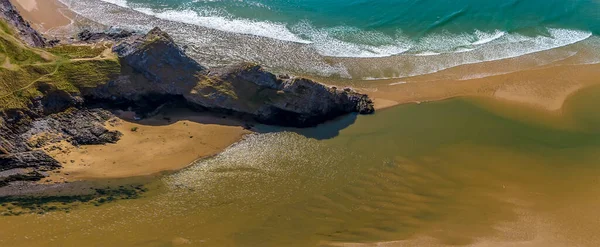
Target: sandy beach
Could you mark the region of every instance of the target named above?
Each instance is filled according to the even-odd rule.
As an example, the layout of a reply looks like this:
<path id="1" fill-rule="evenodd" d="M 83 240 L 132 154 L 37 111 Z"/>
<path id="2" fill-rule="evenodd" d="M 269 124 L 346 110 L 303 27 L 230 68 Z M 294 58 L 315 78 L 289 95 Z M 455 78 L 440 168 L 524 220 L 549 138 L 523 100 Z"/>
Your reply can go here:
<path id="1" fill-rule="evenodd" d="M 382 109 L 400 104 L 433 101 L 462 96 L 482 96 L 515 103 L 522 103 L 526 106 L 550 112 L 559 112 L 566 98 L 582 88 L 599 83 L 594 80 L 600 72 L 598 64 L 573 65 L 568 63 L 585 56 L 586 50 L 575 56 L 549 64 L 541 66 L 533 66 L 519 57 L 482 63 L 462 65 L 434 73 L 407 78 L 366 81 L 346 80 L 329 81 L 329 78 L 313 78 L 319 81 L 340 86 L 352 85 L 373 98 L 377 109 Z M 57 0 L 42 1 L 38 0 L 12 0 L 19 9 L 25 18 L 40 30 L 45 31 L 69 25 L 75 15 Z M 539 53 L 527 55 L 528 61 L 537 56 L 543 57 L 548 55 Z M 504 68 L 512 68 L 512 71 L 505 72 Z M 390 61 L 394 61 L 394 57 L 389 57 Z"/>
<path id="2" fill-rule="evenodd" d="M 568 60 L 522 70 L 504 73 L 499 73 L 504 67 L 514 67 L 520 63 L 519 58 L 515 58 L 455 67 L 431 74 L 406 78 L 368 81 L 329 81 L 322 79 L 325 83 L 343 86 L 350 84 L 373 98 L 377 109 L 382 109 L 401 104 L 433 101 L 462 96 L 490 97 L 500 101 L 515 103 L 542 112 L 555 114 L 559 113 L 566 99 L 572 94 L 583 88 L 599 83 L 596 79 L 600 73 L 600 64 L 569 65 Z M 53 175 L 49 183 L 90 178 L 110 178 L 146 175 L 184 168 L 197 159 L 216 154 L 237 141 L 247 132 L 236 123 L 209 120 L 209 117 L 191 117 L 195 113 L 188 113 L 170 116 L 172 123 L 161 118 L 144 120 L 140 122 L 120 120 L 107 127 L 124 133 L 122 140 L 112 145 L 76 147 L 63 143 L 60 150 L 50 151 L 51 155 L 61 162 L 64 167 L 61 172 Z M 57 1 L 13 0 L 26 19 L 39 29 L 45 31 L 71 24 L 73 14 Z M 204 124 L 208 121 L 216 124 Z"/>
<path id="3" fill-rule="evenodd" d="M 246 134 L 251 132 L 243 129 L 237 121 L 198 114 L 185 110 L 178 110 L 139 121 L 125 117 L 129 114 L 123 114 L 122 118 L 116 118 L 107 122 L 106 127 L 111 130 L 117 130 L 123 133 L 122 139 L 115 144 L 99 145 L 93 145 L 77 147 L 65 142 L 59 143 L 45 148 L 51 156 L 62 163 L 63 167 L 60 171 L 56 172 L 45 182 L 49 183 L 101 178 L 117 178 L 150 175 L 166 171 L 175 171 L 186 167 L 196 160 L 217 154 L 229 146 L 238 141 Z"/>
<path id="4" fill-rule="evenodd" d="M 332 86 L 353 88 L 370 96 L 379 112 L 370 116 L 359 116 L 332 138 L 323 140 L 291 132 L 256 134 L 244 128 L 245 122 L 232 117 L 177 108 L 163 110 L 154 116 L 140 120 L 133 112 L 114 111 L 115 117 L 105 122 L 106 129 L 122 133 L 120 140 L 113 144 L 75 146 L 65 141 L 41 147 L 63 166 L 41 182 L 45 188 L 76 181 L 127 178 L 162 175 L 147 184 L 151 192 L 134 200 L 118 200 L 102 206 L 82 205 L 79 209 L 42 215 L 5 217 L 0 224 L 0 245 L 12 246 L 75 245 L 88 242 L 110 246 L 156 245 L 265 246 L 598 246 L 599 192 L 600 118 L 594 107 L 600 89 L 600 62 L 587 59 L 596 55 L 575 45 L 554 50 L 576 50 L 572 55 L 552 61 L 554 49 L 500 60 L 461 65 L 424 75 L 391 79 L 359 79 L 311 78 Z M 71 26 L 78 17 L 56 0 L 11 0 L 34 27 L 47 34 Z M 333 62 L 348 59 L 377 68 L 383 59 L 390 64 L 401 64 L 402 55 L 386 58 L 331 58 Z M 451 16 L 450 21 L 467 16 L 470 9 Z"/>
<path id="5" fill-rule="evenodd" d="M 412 78 L 401 84 L 394 84 L 390 81 L 374 82 L 380 84 L 374 88 L 362 88 L 374 97 L 379 109 L 405 103 L 433 101 L 462 96 L 484 96 L 517 103 L 522 103 L 528 106 L 548 111 L 557 111 L 561 109 L 564 102 L 569 95 L 581 89 L 599 82 L 595 79 L 599 74 L 600 65 L 562 65 L 554 67 L 520 71 L 505 74 L 466 80 L 426 80 L 430 75 L 417 78 Z"/>
<path id="6" fill-rule="evenodd" d="M 76 15 L 63 5 L 63 4 L 56 0 L 11 0 L 11 1 L 25 19 L 29 21 L 35 29 L 43 33 L 49 33 L 55 30 L 66 27 L 72 24 Z"/>

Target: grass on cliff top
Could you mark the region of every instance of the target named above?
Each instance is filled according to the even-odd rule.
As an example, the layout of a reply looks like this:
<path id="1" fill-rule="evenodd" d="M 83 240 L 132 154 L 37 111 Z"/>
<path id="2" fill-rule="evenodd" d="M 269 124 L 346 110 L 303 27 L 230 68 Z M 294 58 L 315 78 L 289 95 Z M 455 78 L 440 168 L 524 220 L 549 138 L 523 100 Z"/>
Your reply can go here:
<path id="1" fill-rule="evenodd" d="M 62 45 L 49 48 L 48 47 L 47 51 L 56 55 L 61 56 L 68 59 L 89 58 L 94 58 L 100 56 L 108 47 L 101 46 L 79 45 Z"/>
<path id="2" fill-rule="evenodd" d="M 117 59 L 104 59 L 102 60 L 94 60 L 72 61 L 61 63 L 56 72 L 50 77 L 49 82 L 53 82 L 59 89 L 71 92 L 77 92 L 78 89 L 89 88 L 104 84 L 113 79 L 120 74 L 121 68 Z"/>
<path id="3" fill-rule="evenodd" d="M 21 44 L 17 43 L 14 37 L 6 34 L 4 35 L 0 35 L 0 53 L 4 54 L 4 58 L 1 62 L 4 64 L 7 58 L 9 59 L 11 64 L 19 65 L 20 64 L 27 64 L 36 63 L 47 62 L 41 55 L 26 47 Z"/>
<path id="4" fill-rule="evenodd" d="M 10 26 L 4 21 L 0 21 L 0 31 L 1 31 L 10 35 L 14 35 L 14 32 Z"/>
<path id="5" fill-rule="evenodd" d="M 105 83 L 119 74 L 121 68 L 117 58 L 103 53 L 109 47 L 99 46 L 67 45 L 46 49 L 39 49 L 26 46 L 15 34 L 16 32 L 9 27 L 5 22 L 0 20 L 0 110 L 28 108 L 32 98 L 44 96 L 37 88 L 40 83 L 53 84 L 57 89 L 76 94 L 80 89 L 92 87 Z"/>

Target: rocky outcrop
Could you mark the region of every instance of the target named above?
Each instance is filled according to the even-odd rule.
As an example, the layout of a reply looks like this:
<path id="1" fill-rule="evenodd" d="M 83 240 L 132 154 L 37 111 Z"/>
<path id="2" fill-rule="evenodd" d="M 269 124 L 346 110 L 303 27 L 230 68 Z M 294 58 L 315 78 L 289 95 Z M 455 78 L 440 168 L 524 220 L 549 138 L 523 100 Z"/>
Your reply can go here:
<path id="1" fill-rule="evenodd" d="M 77 38 L 82 42 L 91 43 L 103 41 L 114 41 L 113 51 L 118 55 L 119 61 L 114 60 L 114 76 L 90 76 L 94 79 L 100 78 L 98 83 L 71 83 L 70 79 L 85 80 L 87 76 L 80 76 L 76 73 L 92 73 L 71 68 L 63 83 L 74 88 L 68 92 L 56 86 L 52 80 L 41 80 L 34 85 L 39 93 L 28 98 L 27 109 L 3 109 L 0 113 L 0 187 L 16 182 L 38 180 L 46 176 L 45 172 L 60 168 L 60 164 L 41 150 L 49 144 L 64 141 L 77 145 L 113 143 L 119 140 L 121 133 L 107 130 L 103 125 L 113 115 L 108 111 L 91 107 L 97 103 L 112 106 L 135 105 L 150 111 L 169 101 L 183 102 L 194 108 L 251 118 L 259 122 L 277 125 L 300 127 L 312 126 L 348 113 L 370 114 L 374 112 L 373 103 L 367 95 L 361 94 L 349 88 L 341 89 L 324 85 L 309 79 L 290 76 L 277 76 L 254 64 L 248 63 L 219 68 L 208 68 L 199 64 L 185 54 L 169 35 L 157 28 L 144 35 L 122 30 L 103 33 L 81 32 Z M 21 38 L 30 46 L 42 47 L 47 45 L 43 37 L 24 21 L 8 0 L 0 0 L 0 18 L 4 19 L 18 31 Z"/>
<path id="2" fill-rule="evenodd" d="M 253 64 L 243 64 L 215 69 L 208 69 L 187 56 L 167 34 L 156 28 L 146 35 L 132 40 L 122 42 L 113 48 L 121 59 L 121 63 L 132 70 L 132 74 L 127 74 L 98 88 L 85 91 L 86 96 L 98 99 L 113 99 L 118 98 L 134 101 L 146 95 L 176 95 L 184 97 L 191 106 L 208 110 L 250 116 L 260 122 L 277 125 L 301 127 L 312 126 L 345 114 L 354 112 L 368 114 L 374 112 L 373 103 L 367 96 L 348 89 L 343 90 L 323 85 L 308 79 L 285 76 L 277 76 L 264 70 L 261 66 Z"/>
<path id="3" fill-rule="evenodd" d="M 0 155 L 0 171 L 5 171 L 14 169 L 33 168 L 40 170 L 53 170 L 61 167 L 59 163 L 51 157 L 44 152 L 40 150 L 35 150 L 33 151 L 22 152 L 4 155 Z"/>
<path id="4" fill-rule="evenodd" d="M 89 30 L 83 30 L 77 34 L 77 39 L 82 42 L 93 43 L 104 41 L 112 41 L 117 42 L 131 37 L 139 34 L 135 32 L 127 30 L 114 28 L 110 28 L 109 30 L 102 32 L 93 32 Z"/>
<path id="5" fill-rule="evenodd" d="M 80 109 L 70 108 L 65 111 L 38 118 L 35 112 L 16 111 L 0 117 L 0 187 L 7 185 L 11 182 L 22 181 L 36 181 L 46 176 L 45 172 L 59 169 L 61 165 L 41 149 L 49 144 L 66 141 L 76 145 L 115 143 L 119 140 L 121 133 L 117 131 L 109 131 L 104 127 L 104 123 L 113 116 L 110 112 L 99 109 Z"/>
<path id="6" fill-rule="evenodd" d="M 29 23 L 24 20 L 9 0 L 0 0 L 0 17 L 10 24 L 17 30 L 19 35 L 24 42 L 31 46 L 36 47 L 44 47 L 46 44 L 44 37 L 31 27 Z"/>

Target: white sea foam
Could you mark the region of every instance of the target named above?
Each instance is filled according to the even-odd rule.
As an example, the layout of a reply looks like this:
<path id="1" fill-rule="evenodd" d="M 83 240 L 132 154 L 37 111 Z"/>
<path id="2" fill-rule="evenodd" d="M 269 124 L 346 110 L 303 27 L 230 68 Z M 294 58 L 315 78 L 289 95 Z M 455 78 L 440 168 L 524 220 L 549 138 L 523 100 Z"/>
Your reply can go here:
<path id="1" fill-rule="evenodd" d="M 213 15 L 213 11 L 199 12 L 192 10 L 169 10 L 160 12 L 147 8 L 136 8 L 134 9 L 145 14 L 154 16 L 161 19 L 196 25 L 223 31 L 230 32 L 266 37 L 281 40 L 307 44 L 312 42 L 300 38 L 288 30 L 285 24 L 266 21 L 256 21 L 245 19 L 241 19 L 233 18 L 222 15 Z"/>
<path id="2" fill-rule="evenodd" d="M 129 7 L 126 0 L 100 0 L 102 1 L 113 4 L 123 7 L 127 8 Z"/>
<path id="3" fill-rule="evenodd" d="M 455 52 L 455 53 L 459 53 L 468 52 L 475 50 L 475 48 L 468 48 L 460 47 L 462 48 L 458 48 Z"/>
<path id="4" fill-rule="evenodd" d="M 497 30 L 489 32 L 479 31 L 456 33 L 438 31 L 416 38 L 402 33 L 390 34 L 345 26 L 322 28 L 313 26 L 308 20 L 293 24 L 238 18 L 223 10 L 207 9 L 156 10 L 142 4 L 128 4 L 122 0 L 102 0 L 121 6 L 129 6 L 138 13 L 175 23 L 184 23 L 232 33 L 238 33 L 266 37 L 273 39 L 305 44 L 301 50 L 296 45 L 290 46 L 277 43 L 281 52 L 290 54 L 284 58 L 272 58 L 272 54 L 255 45 L 246 50 L 233 52 L 227 48 L 236 49 L 228 40 L 223 45 L 216 39 L 210 39 L 211 35 L 222 36 L 216 31 L 203 38 L 185 33 L 187 29 L 182 25 L 175 25 L 141 22 L 135 19 L 152 20 L 141 18 L 132 19 L 130 24 L 121 12 L 107 13 L 96 4 L 94 10 L 87 9 L 81 2 L 92 2 L 92 0 L 73 0 L 79 8 L 79 12 L 88 13 L 83 16 L 95 16 L 94 20 L 100 20 L 111 25 L 129 23 L 123 26 L 141 25 L 147 28 L 159 25 L 180 38 L 185 35 L 188 44 L 198 43 L 198 47 L 211 48 L 200 54 L 210 60 L 220 56 L 222 61 L 241 60 L 260 61 L 270 66 L 285 69 L 294 69 L 319 70 L 325 60 L 321 60 L 320 56 L 355 58 L 381 58 L 382 63 L 364 61 L 359 64 L 354 60 L 336 60 L 336 70 L 346 71 L 347 76 L 399 78 L 431 73 L 457 66 L 517 57 L 570 45 L 589 38 L 592 34 L 586 31 L 552 28 L 546 29 L 545 35 L 531 36 Z M 253 40 L 268 45 L 276 44 L 266 40 Z M 244 37 L 240 37 L 239 42 L 244 42 Z"/>
<path id="5" fill-rule="evenodd" d="M 426 52 L 423 52 L 415 54 L 415 56 L 431 56 L 440 55 L 440 53 L 436 52 L 428 51 L 424 51 Z"/>
<path id="6" fill-rule="evenodd" d="M 500 38 L 506 34 L 506 32 L 498 30 L 492 33 L 488 33 L 487 33 L 479 30 L 475 31 L 475 34 L 478 38 L 479 39 L 471 44 L 474 45 L 480 45 L 485 44 L 491 42 Z"/>
<path id="7" fill-rule="evenodd" d="M 433 56 L 449 53 L 473 53 L 478 61 L 462 61 L 468 63 L 509 58 L 559 47 L 577 42 L 590 37 L 591 33 L 582 31 L 562 29 L 548 29 L 549 36 L 543 36 L 531 37 L 518 34 L 510 34 L 500 30 L 485 32 L 477 30 L 472 33 L 465 33 L 457 34 L 446 32 L 429 34 L 417 40 L 410 39 L 400 33 L 394 37 L 382 33 L 371 31 L 365 31 L 350 27 L 315 28 L 307 20 L 291 26 L 283 23 L 236 18 L 223 11 L 207 9 L 193 10 L 189 9 L 160 11 L 148 8 L 137 7 L 133 10 L 162 19 L 201 26 L 223 31 L 237 33 L 260 36 L 280 40 L 308 44 L 314 47 L 320 55 L 334 57 L 355 57 L 359 58 L 374 57 L 385 57 L 402 54 L 421 56 Z M 124 7 L 128 6 L 126 0 L 101 0 Z"/>
<path id="8" fill-rule="evenodd" d="M 401 62 L 396 62 L 404 67 L 386 68 L 386 70 L 391 71 L 397 70 L 398 76 L 392 77 L 396 79 L 420 75 L 433 73 L 457 66 L 513 58 L 550 50 L 571 45 L 578 42 L 586 40 L 592 36 L 591 32 L 563 29 L 547 28 L 548 36 L 536 36 L 532 37 L 516 34 L 507 34 L 497 39 L 473 50 L 466 52 L 447 54 L 442 54 L 435 56 L 428 56 L 427 58 L 420 56 L 406 56 L 402 57 Z M 541 65 L 553 60 L 548 57 L 538 62 L 535 57 L 528 57 L 534 63 Z M 562 59 L 564 52 L 560 52 L 555 55 Z M 383 76 L 378 79 L 390 79 L 390 76 Z M 377 66 L 377 71 L 383 70 L 382 66 Z M 567 51 L 567 57 L 572 53 Z"/>
<path id="9" fill-rule="evenodd" d="M 314 47 L 321 55 L 333 57 L 386 57 L 403 53 L 410 49 L 410 44 L 404 39 L 394 39 L 381 33 L 375 32 L 367 32 L 351 27 L 335 27 L 324 29 L 315 28 L 309 23 L 305 21 L 292 27 L 293 32 L 309 39 Z M 355 40 L 361 41 L 356 43 L 344 41 L 335 37 L 336 34 L 342 34 L 346 36 L 350 36 Z M 369 45 L 363 43 L 383 43 L 383 45 Z"/>
<path id="10" fill-rule="evenodd" d="M 550 35 L 546 36 L 527 37 L 520 35 L 509 35 L 505 42 L 499 42 L 499 44 L 490 46 L 492 51 L 496 52 L 498 55 L 490 57 L 492 60 L 510 58 L 556 48 L 573 44 L 585 40 L 592 36 L 591 32 L 575 30 L 551 28 L 546 29 Z"/>

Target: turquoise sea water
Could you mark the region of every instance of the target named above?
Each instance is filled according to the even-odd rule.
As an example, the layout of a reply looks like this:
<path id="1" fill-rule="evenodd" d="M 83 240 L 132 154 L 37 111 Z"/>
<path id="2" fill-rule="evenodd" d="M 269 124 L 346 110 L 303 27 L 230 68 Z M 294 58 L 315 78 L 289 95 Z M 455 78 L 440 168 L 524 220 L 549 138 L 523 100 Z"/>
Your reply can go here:
<path id="1" fill-rule="evenodd" d="M 223 64 L 240 60 L 250 60 L 280 69 L 303 68 L 308 72 L 319 72 L 324 75 L 337 74 L 343 77 L 352 77 L 358 74 L 342 62 L 336 64 L 322 62 L 322 57 L 345 58 L 382 58 L 394 56 L 414 56 L 402 62 L 422 66 L 417 56 L 436 56 L 448 54 L 460 54 L 458 59 L 432 60 L 435 66 L 423 71 L 403 71 L 399 68 L 389 68 L 386 73 L 361 75 L 360 77 L 399 77 L 429 73 L 458 65 L 510 58 L 571 45 L 590 39 L 600 32 L 600 0 L 556 0 L 552 1 L 530 0 L 458 0 L 454 1 L 436 0 L 84 0 L 80 1 L 62 0 L 79 13 L 105 24 L 134 27 L 146 30 L 158 22 L 149 17 L 171 23 L 158 26 L 178 26 L 172 30 L 165 27 L 184 43 L 191 45 L 199 57 L 212 57 L 208 65 Z M 227 34 L 208 34 L 181 27 L 185 25 L 203 27 Z M 123 11 L 131 11 L 129 18 L 116 18 L 111 8 L 119 8 Z M 290 58 L 275 58 L 265 50 L 292 53 Z M 254 37 L 266 38 L 255 43 L 246 41 Z M 230 34 L 246 35 L 234 37 Z"/>
<path id="2" fill-rule="evenodd" d="M 326 0 L 253 0 L 247 1 L 229 0 L 139 0 L 117 1 L 109 1 L 139 8 L 150 8 L 158 12 L 169 10 L 182 11 L 192 10 L 200 16 L 217 16 L 269 22 L 282 24 L 289 28 L 302 23 L 309 24 L 318 29 L 336 29 L 343 32 L 364 31 L 380 32 L 393 38 L 398 32 L 402 32 L 413 38 L 417 38 L 421 35 L 443 31 L 458 33 L 480 31 L 492 32 L 496 30 L 512 32 L 530 31 L 545 27 L 600 31 L 599 14 L 600 2 L 591 0 L 558 0 L 552 1 L 530 0 L 489 0 L 485 1 L 469 0 Z"/>

